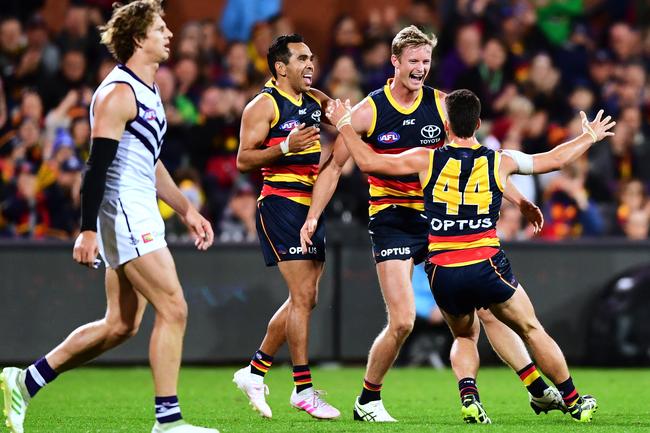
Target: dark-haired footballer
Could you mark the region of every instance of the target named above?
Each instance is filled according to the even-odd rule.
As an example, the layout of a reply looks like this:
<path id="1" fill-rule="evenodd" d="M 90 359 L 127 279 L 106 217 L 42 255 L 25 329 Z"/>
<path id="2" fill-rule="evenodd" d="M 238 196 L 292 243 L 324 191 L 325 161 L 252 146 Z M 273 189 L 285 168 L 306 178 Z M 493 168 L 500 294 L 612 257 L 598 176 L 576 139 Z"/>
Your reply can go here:
<path id="1" fill-rule="evenodd" d="M 233 380 L 249 399 L 253 408 L 269 419 L 273 413 L 265 399 L 268 389 L 264 383 L 264 376 L 271 366 L 275 354 L 286 340 L 290 349 L 295 387 L 290 398 L 290 404 L 316 418 L 337 418 L 341 413 L 326 402 L 313 386 L 308 359 L 308 343 L 310 316 L 317 301 L 318 285 L 325 259 L 325 229 L 323 223 L 319 224 L 314 243 L 303 255 L 300 242 L 300 230 L 309 209 L 312 190 L 318 173 L 321 150 L 320 137 L 321 107 L 331 99 L 323 93 L 311 88 L 314 69 L 313 54 L 299 34 L 279 36 L 270 47 L 267 56 L 269 68 L 273 76 L 258 95 L 247 105 L 243 113 L 237 164 L 240 172 L 262 169 L 264 184 L 258 201 L 257 228 L 263 255 L 267 266 L 277 265 L 289 289 L 289 297 L 270 319 L 264 339 L 249 365 L 236 372 Z"/>
<path id="2" fill-rule="evenodd" d="M 615 124 L 608 115 L 602 120 L 602 109 L 591 123 L 581 112 L 583 133 L 579 137 L 558 146 L 549 152 L 532 155 L 514 151 L 496 152 L 481 145 L 473 135 L 480 125 L 480 100 L 469 90 L 458 90 L 447 95 L 445 128 L 450 143 L 438 149 L 415 148 L 398 154 L 377 154 L 359 138 L 351 124 L 351 109 L 347 100 L 344 105 L 338 100 L 328 108 L 327 116 L 340 132 L 353 158 L 363 172 L 387 175 L 417 174 L 423 190 L 425 209 L 429 230 L 426 265 L 432 292 L 455 338 L 450 357 L 454 372 L 459 379 L 463 420 L 473 423 L 491 423 L 481 403 L 475 381 L 479 365 L 476 345 L 479 329 L 476 310 L 486 308 L 518 334 L 530 348 L 539 367 L 558 389 L 570 414 L 576 421 L 589 422 L 597 408 L 596 400 L 590 395 L 580 396 L 573 384 L 564 356 L 555 342 L 544 330 L 535 315 L 533 307 L 523 288 L 514 277 L 495 231 L 505 183 L 511 174 L 534 174 L 556 170 L 578 158 L 594 143 L 614 133 L 608 132 Z"/>

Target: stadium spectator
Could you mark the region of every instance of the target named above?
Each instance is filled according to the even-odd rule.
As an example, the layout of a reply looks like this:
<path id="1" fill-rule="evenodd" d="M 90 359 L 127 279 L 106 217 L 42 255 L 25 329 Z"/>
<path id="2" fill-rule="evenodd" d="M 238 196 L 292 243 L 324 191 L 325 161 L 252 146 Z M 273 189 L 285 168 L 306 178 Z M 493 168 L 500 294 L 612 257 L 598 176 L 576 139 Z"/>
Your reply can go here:
<path id="1" fill-rule="evenodd" d="M 554 240 L 598 236 L 604 234 L 605 224 L 595 203 L 590 199 L 585 184 L 587 172 L 587 160 L 583 158 L 562 169 L 560 173 L 551 180 L 544 193 L 544 206 L 545 224 L 540 235 L 544 238 Z"/>
<path id="2" fill-rule="evenodd" d="M 636 212 L 646 213 L 650 212 L 650 203 L 647 196 L 644 184 L 638 179 L 633 179 L 621 184 L 618 194 L 618 203 L 613 216 L 613 220 L 611 224 L 611 234 L 620 236 L 626 234 L 629 223 L 632 219 L 631 216 Z"/>
<path id="3" fill-rule="evenodd" d="M 335 22 L 333 28 L 333 35 L 328 58 L 331 63 L 343 55 L 350 56 L 356 64 L 360 64 L 361 60 L 361 49 L 363 38 L 356 21 L 351 15 L 341 15 Z"/>
<path id="4" fill-rule="evenodd" d="M 485 44 L 482 53 L 482 60 L 477 64 L 471 67 L 459 76 L 455 83 L 455 88 L 466 88 L 473 91 L 480 99 L 482 103 L 482 118 L 489 121 L 502 111 L 517 93 L 516 87 L 512 82 L 512 75 L 507 62 L 507 48 L 503 42 L 496 38 L 490 38 Z"/>
<path id="5" fill-rule="evenodd" d="M 478 65 L 481 59 L 481 34 L 479 28 L 474 24 L 469 24 L 460 27 L 457 33 L 456 40 L 455 49 L 444 57 L 438 71 L 438 82 L 441 89 L 447 91 L 455 88 L 458 77 L 459 77 Z"/>
<path id="6" fill-rule="evenodd" d="M 391 55 L 390 48 L 390 42 L 384 38 L 374 37 L 366 40 L 362 49 L 361 77 L 362 83 L 362 93 L 367 94 L 373 90 L 382 87 L 386 82 L 387 77 L 390 77 L 394 70 L 390 60 Z"/>
<path id="7" fill-rule="evenodd" d="M 531 237 L 531 232 L 522 230 L 522 215 L 518 208 L 509 202 L 505 201 L 502 204 L 496 229 L 497 229 L 497 233 L 500 239 L 504 241 L 509 241 L 524 240 Z"/>
<path id="8" fill-rule="evenodd" d="M 440 37 L 427 83 L 438 88 L 468 87 L 478 93 L 483 103 L 484 133 L 494 147 L 517 148 L 530 153 L 546 151 L 573 133 L 576 111 L 583 110 L 593 115 L 593 107 L 602 106 L 617 117 L 620 134 L 590 150 L 590 170 L 584 185 L 609 227 L 618 204 L 619 183 L 637 179 L 650 186 L 650 90 L 647 70 L 650 64 L 650 29 L 646 24 L 647 7 L 636 2 L 527 1 L 441 1 L 413 0 L 402 6 L 392 5 L 367 11 L 367 22 L 342 14 L 323 50 L 325 63 L 316 66 L 326 74 L 312 79 L 334 96 L 353 99 L 382 86 L 392 71 L 387 38 L 404 25 L 414 23 Z M 73 137 L 77 156 L 82 162 L 88 153 L 86 135 L 90 88 L 101 82 L 115 64 L 100 45 L 96 28 L 110 12 L 110 1 L 71 2 L 61 23 L 47 22 L 48 16 L 35 13 L 34 1 L 13 2 L 0 12 L 0 166 L 3 174 L 0 183 L 0 202 L 4 202 L 17 177 L 13 177 L 14 150 L 32 162 L 34 174 L 53 156 L 53 142 L 60 127 Z M 172 173 L 180 169 L 205 167 L 208 160 L 196 156 L 207 135 L 188 141 L 191 132 L 207 129 L 200 107 L 201 101 L 221 95 L 217 105 L 229 105 L 226 127 L 212 136 L 218 143 L 234 143 L 230 138 L 246 102 L 253 98 L 269 75 L 265 57 L 269 38 L 294 31 L 288 16 L 280 14 L 281 2 L 229 1 L 220 20 L 224 30 L 212 16 L 183 24 L 172 52 L 174 62 L 159 70 L 157 81 L 167 113 L 168 129 L 161 157 Z M 362 175 L 351 165 L 337 195 L 335 217 L 363 224 L 368 218 L 359 202 L 365 200 Z M 205 208 L 229 212 L 228 204 L 240 177 L 208 187 L 221 168 L 200 171 L 199 185 L 206 189 Z M 546 190 L 551 179 L 543 177 L 519 188 L 527 191 Z M 25 137 L 38 136 L 37 146 L 17 146 Z M 254 189 L 258 187 L 255 175 L 248 180 Z M 540 207 L 551 196 L 540 194 Z M 324 142 L 329 132 L 322 130 Z"/>

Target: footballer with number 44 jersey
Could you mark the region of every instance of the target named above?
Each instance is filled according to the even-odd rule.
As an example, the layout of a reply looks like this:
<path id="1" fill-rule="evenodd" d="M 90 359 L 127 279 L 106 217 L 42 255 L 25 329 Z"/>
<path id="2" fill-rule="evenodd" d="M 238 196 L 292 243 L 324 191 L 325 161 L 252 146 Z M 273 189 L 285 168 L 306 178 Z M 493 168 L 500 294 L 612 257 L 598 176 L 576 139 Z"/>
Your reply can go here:
<path id="1" fill-rule="evenodd" d="M 460 377 L 461 411 L 464 421 L 474 423 L 491 423 L 480 400 L 475 380 L 478 372 L 479 362 L 476 346 L 480 330 L 475 311 L 486 308 L 521 337 L 530 348 L 538 366 L 555 385 L 561 396 L 568 412 L 575 421 L 590 422 L 598 406 L 594 397 L 578 394 L 561 350 L 537 320 L 532 304 L 522 286 L 517 282 L 495 232 L 505 182 L 511 174 L 530 174 L 554 171 L 575 160 L 596 142 L 614 134 L 609 130 L 615 125 L 610 116 L 603 118 L 602 109 L 591 123 L 581 111 L 583 134 L 545 153 L 530 155 L 515 151 L 495 152 L 481 145 L 474 136 L 480 124 L 480 100 L 469 90 L 457 90 L 447 95 L 445 102 L 447 115 L 445 127 L 449 140 L 448 145 L 435 150 L 419 148 L 392 155 L 376 153 L 361 141 L 351 124 L 351 109 L 348 102 L 337 101 L 328 108 L 327 116 L 337 127 L 357 165 L 365 172 L 384 175 L 417 175 L 422 185 L 429 233 L 426 266 L 432 292 L 455 338 L 450 360 L 456 376 Z"/>

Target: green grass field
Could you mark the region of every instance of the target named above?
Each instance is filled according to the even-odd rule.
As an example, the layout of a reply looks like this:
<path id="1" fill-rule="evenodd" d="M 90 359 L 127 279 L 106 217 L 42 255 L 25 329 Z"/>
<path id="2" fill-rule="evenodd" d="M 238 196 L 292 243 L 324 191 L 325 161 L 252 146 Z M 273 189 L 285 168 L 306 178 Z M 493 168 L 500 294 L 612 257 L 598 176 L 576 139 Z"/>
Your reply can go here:
<path id="1" fill-rule="evenodd" d="M 613 433 L 650 431 L 650 373 L 646 370 L 618 370 L 574 369 L 573 376 L 579 390 L 595 395 L 599 402 L 599 410 L 592 424 L 582 425 L 557 412 L 536 416 L 528 405 L 527 394 L 516 376 L 506 368 L 489 368 L 481 371 L 478 382 L 482 400 L 493 422 L 492 426 L 466 425 L 461 421 L 456 381 L 449 370 L 439 371 L 424 368 L 410 369 L 393 369 L 384 384 L 383 398 L 386 406 L 399 423 L 390 425 L 354 422 L 351 415 L 351 408 L 363 377 L 362 368 L 316 368 L 312 370 L 316 386 L 328 391 L 327 399 L 342 411 L 341 419 L 333 421 L 318 421 L 289 407 L 288 400 L 292 387 L 290 370 L 285 367 L 273 368 L 266 378 L 272 394 L 267 398 L 275 414 L 272 420 L 263 419 L 250 409 L 244 396 L 231 381 L 235 368 L 215 368 L 186 368 L 182 370 L 179 394 L 184 416 L 189 422 L 217 428 L 223 433 L 321 432 L 466 432 L 475 429 L 499 432 L 554 432 L 585 431 Z M 153 422 L 153 401 L 150 374 L 146 368 L 86 368 L 63 375 L 38 395 L 29 407 L 25 429 L 26 433 L 83 433 L 149 432 Z"/>

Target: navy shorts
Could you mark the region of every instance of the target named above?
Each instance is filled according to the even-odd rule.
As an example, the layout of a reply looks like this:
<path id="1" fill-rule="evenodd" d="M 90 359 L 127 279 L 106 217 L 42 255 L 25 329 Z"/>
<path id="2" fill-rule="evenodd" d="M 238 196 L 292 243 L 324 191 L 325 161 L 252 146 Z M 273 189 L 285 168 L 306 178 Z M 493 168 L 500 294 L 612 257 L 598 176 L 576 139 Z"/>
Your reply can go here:
<path id="1" fill-rule="evenodd" d="M 427 236 L 428 232 L 428 225 L 426 217 L 423 212 L 401 206 L 394 205 L 370 217 L 368 227 L 370 235 L 375 263 L 391 260 L 407 260 L 413 258 L 416 265 L 425 259 L 428 248 Z"/>
<path id="2" fill-rule="evenodd" d="M 426 268 L 431 289 L 438 306 L 447 313 L 456 316 L 468 314 L 479 308 L 487 308 L 492 304 L 498 304 L 506 301 L 512 297 L 518 284 L 512 272 L 510 264 L 504 252 L 500 250 L 493 257 L 475 264 L 455 267 L 434 265 L 427 261 Z"/>
<path id="3" fill-rule="evenodd" d="M 300 230 L 304 224 L 309 207 L 295 202 L 285 197 L 270 195 L 258 201 L 258 209 L 256 215 L 256 223 L 259 239 L 265 262 L 267 266 L 275 266 L 279 261 L 300 260 L 306 260 L 325 261 L 325 228 L 322 217 L 312 238 L 313 245 L 308 247 L 308 254 L 302 254 L 300 239 Z"/>

